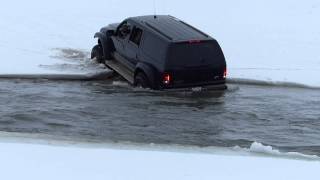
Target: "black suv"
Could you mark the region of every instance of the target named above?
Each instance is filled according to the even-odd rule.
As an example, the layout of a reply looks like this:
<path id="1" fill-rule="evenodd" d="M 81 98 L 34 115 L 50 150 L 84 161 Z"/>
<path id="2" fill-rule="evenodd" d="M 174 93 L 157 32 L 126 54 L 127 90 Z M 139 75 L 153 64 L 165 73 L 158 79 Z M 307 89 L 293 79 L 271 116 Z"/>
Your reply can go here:
<path id="1" fill-rule="evenodd" d="M 165 15 L 158 16 L 141 16 L 128 18 L 119 24 L 111 24 L 101 29 L 94 37 L 98 39 L 98 44 L 92 49 L 91 58 L 96 59 L 101 63 L 105 63 L 109 68 L 117 72 L 132 84 L 136 86 L 160 90 L 182 88 L 195 88 L 222 87 L 226 88 L 225 83 L 227 70 L 225 58 L 221 49 L 217 41 L 208 35 L 188 24 L 174 17 Z"/>

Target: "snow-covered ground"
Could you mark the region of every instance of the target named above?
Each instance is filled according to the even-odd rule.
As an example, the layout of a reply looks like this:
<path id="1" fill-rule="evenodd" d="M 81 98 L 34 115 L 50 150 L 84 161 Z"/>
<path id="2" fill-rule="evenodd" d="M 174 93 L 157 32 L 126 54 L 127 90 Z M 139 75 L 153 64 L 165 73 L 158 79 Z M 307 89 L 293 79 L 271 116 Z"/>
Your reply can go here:
<path id="1" fill-rule="evenodd" d="M 280 1 L 272 0 L 213 1 L 209 0 L 189 1 L 176 0 L 174 1 L 164 0 L 155 2 L 158 14 L 171 14 L 188 22 L 216 38 L 220 43 L 225 53 L 229 69 L 229 77 L 270 81 L 282 81 L 298 83 L 320 87 L 320 56 L 318 52 L 320 45 L 320 27 L 318 21 L 320 14 L 320 0 L 284 0 Z M 53 146 L 17 143 L 0 143 L 0 163 L 1 175 L 3 179 L 157 179 L 293 179 L 318 179 L 320 165 L 319 161 L 294 160 L 277 158 L 263 157 L 252 155 L 241 155 L 238 151 L 227 153 L 170 152 L 138 150 L 123 150 L 108 148 L 89 148 Z M 72 61 L 55 57 L 59 48 L 70 49 L 79 49 L 83 52 L 89 52 L 92 46 L 96 43 L 93 39 L 93 34 L 101 27 L 110 23 L 118 22 L 129 16 L 152 14 L 154 10 L 153 1 L 141 0 L 132 1 L 100 0 L 85 1 L 81 0 L 58 0 L 52 1 L 30 0 L 26 1 L 14 0 L 3 0 L 0 7 L 0 74 L 67 74 L 86 75 L 109 70 L 89 62 L 84 62 L 76 58 Z"/>
<path id="2" fill-rule="evenodd" d="M 158 180 L 171 180 L 181 179 L 185 180 L 240 179 L 255 179 L 268 180 L 273 179 L 294 180 L 309 179 L 307 180 L 317 179 L 320 174 L 318 170 L 320 166 L 319 157 L 313 156 L 308 156 L 297 153 L 281 153 L 271 147 L 263 145 L 259 143 L 253 143 L 249 149 L 245 149 L 237 147 L 231 148 L 202 148 L 190 147 L 124 144 L 78 143 L 74 142 L 51 140 L 39 140 L 24 138 L 25 143 L 18 143 L 21 139 L 2 137 L 0 145 L 1 152 L 0 155 L 1 163 L 0 161 L 1 177 L 4 179 L 27 179 L 38 180 L 42 179 L 53 180 L 57 179 L 100 180 L 104 179 L 131 180 L 147 180 L 151 179 Z"/>

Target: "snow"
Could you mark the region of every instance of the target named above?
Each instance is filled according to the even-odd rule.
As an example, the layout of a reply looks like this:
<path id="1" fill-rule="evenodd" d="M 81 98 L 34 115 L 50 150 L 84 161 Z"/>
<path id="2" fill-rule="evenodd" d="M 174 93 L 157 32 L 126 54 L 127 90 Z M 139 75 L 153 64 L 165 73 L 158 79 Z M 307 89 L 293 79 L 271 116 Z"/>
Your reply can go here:
<path id="1" fill-rule="evenodd" d="M 63 145 L 51 142 L 51 145 L 43 144 L 4 142 L 0 142 L 0 146 L 1 152 L 0 157 L 1 161 L 0 166 L 2 179 L 30 179 L 34 180 L 41 179 L 72 179 L 85 180 L 90 179 L 94 180 L 107 179 L 127 180 L 162 179 L 171 180 L 182 179 L 187 180 L 200 179 L 204 180 L 208 179 L 260 179 L 264 180 L 275 179 L 288 179 L 292 180 L 309 179 L 317 179 L 320 174 L 318 170 L 320 166 L 320 161 L 314 157 L 305 158 L 303 155 L 300 160 L 271 157 L 275 151 L 278 156 L 280 152 L 273 150 L 258 143 L 253 144 L 252 151 L 259 151 L 267 154 L 258 156 L 240 149 L 216 148 L 210 148 L 206 149 L 200 148 L 164 147 L 151 145 L 135 147 L 135 145 L 101 145 L 97 146 L 86 144 L 75 144 Z"/>
<path id="2" fill-rule="evenodd" d="M 238 149 L 257 154 L 268 155 L 284 158 L 299 159 L 300 159 L 319 160 L 320 160 L 320 159 L 318 156 L 314 155 L 307 155 L 295 152 L 287 152 L 285 153 L 273 148 L 272 146 L 267 146 L 257 142 L 253 142 L 250 147 L 249 149 L 244 149 L 239 147 L 235 147 L 235 149 Z"/>
<path id="3" fill-rule="evenodd" d="M 1 175 L 3 179 L 153 179 L 288 179 L 316 179 L 319 175 L 319 160 L 308 161 L 304 160 L 292 160 L 301 155 L 295 153 L 283 154 L 269 147 L 257 143 L 252 145 L 250 149 L 227 152 L 200 153 L 196 152 L 170 152 L 163 150 L 146 150 L 103 148 L 67 146 L 53 146 L 45 145 L 7 142 L 0 143 Z M 202 0 L 194 2 L 164 0 L 155 2 L 158 14 L 171 14 L 195 26 L 216 38 L 222 46 L 227 60 L 230 79 L 251 79 L 272 82 L 290 82 L 320 87 L 320 55 L 318 51 L 320 44 L 320 38 L 318 18 L 320 14 L 320 2 L 316 0 L 301 1 L 297 0 L 262 0 L 258 1 L 250 0 L 235 1 L 231 0 L 219 1 Z M 119 22 L 126 17 L 148 14 L 154 14 L 153 1 L 141 0 L 134 1 L 98 0 L 87 1 L 81 0 L 58 0 L 52 1 L 30 0 L 26 1 L 14 0 L 6 0 L 1 3 L 0 10 L 0 75 L 16 75 L 33 77 L 44 75 L 64 75 L 90 77 L 97 74 L 109 72 L 106 68 L 89 61 L 89 53 L 92 46 L 96 43 L 92 35 L 103 26 L 115 22 Z M 56 58 L 58 54 L 69 49 L 84 52 L 84 56 L 80 57 L 72 53 L 67 56 Z M 269 154 L 277 155 L 274 157 L 262 157 L 256 153 Z M 238 151 L 250 153 L 245 155 Z"/>

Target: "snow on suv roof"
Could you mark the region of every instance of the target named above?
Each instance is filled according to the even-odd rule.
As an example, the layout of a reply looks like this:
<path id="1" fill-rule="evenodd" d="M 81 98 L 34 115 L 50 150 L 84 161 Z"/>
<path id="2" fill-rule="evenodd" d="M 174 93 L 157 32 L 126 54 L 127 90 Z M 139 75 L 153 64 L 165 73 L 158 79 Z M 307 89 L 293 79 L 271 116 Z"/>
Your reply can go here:
<path id="1" fill-rule="evenodd" d="M 212 38 L 206 34 L 192 26 L 172 16 L 166 15 L 151 15 L 147 16 L 141 16 L 129 18 L 130 19 L 148 28 L 153 31 L 154 31 L 163 36 L 168 40 L 174 42 L 178 42 L 196 40 L 211 40 Z"/>

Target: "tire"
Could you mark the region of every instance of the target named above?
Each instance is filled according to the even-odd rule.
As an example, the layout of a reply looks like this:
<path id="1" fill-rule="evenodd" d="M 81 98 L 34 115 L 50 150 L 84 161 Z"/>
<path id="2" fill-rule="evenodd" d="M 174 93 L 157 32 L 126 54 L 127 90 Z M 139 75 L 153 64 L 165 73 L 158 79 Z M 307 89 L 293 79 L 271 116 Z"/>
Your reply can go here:
<path id="1" fill-rule="evenodd" d="M 137 87 L 148 88 L 150 88 L 150 84 L 148 79 L 146 75 L 144 73 L 140 72 L 138 72 L 138 73 L 135 77 L 135 81 L 134 85 Z"/>
<path id="2" fill-rule="evenodd" d="M 104 63 L 103 49 L 102 48 L 100 45 L 97 45 L 93 47 L 91 54 L 91 59 L 97 58 L 96 59 L 99 64 L 100 63 Z"/>
<path id="3" fill-rule="evenodd" d="M 106 60 L 111 60 L 113 59 L 112 52 L 114 51 L 114 47 L 113 42 L 111 38 L 112 37 L 107 37 L 106 44 L 104 46 L 105 50 L 104 48 L 104 56 Z"/>

